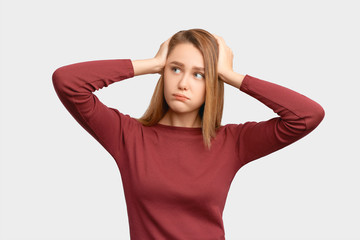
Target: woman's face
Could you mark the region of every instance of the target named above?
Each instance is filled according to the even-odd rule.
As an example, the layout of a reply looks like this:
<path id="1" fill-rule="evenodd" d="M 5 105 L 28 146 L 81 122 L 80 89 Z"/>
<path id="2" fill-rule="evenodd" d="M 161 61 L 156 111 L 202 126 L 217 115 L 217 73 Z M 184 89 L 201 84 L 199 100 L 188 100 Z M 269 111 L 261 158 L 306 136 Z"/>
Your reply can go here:
<path id="1" fill-rule="evenodd" d="M 190 43 L 182 43 L 175 46 L 167 59 L 164 70 L 164 95 L 167 103 L 174 112 L 181 113 L 197 112 L 204 102 L 205 100 L 205 95 L 204 60 L 200 51 Z M 183 94 L 186 98 L 178 96 Z"/>

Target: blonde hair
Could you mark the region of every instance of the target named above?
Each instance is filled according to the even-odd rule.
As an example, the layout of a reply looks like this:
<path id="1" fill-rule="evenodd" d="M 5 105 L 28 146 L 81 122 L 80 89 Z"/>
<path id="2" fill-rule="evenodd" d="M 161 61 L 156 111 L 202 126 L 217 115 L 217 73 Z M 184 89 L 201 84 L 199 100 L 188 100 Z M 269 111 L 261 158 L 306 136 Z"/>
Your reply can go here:
<path id="1" fill-rule="evenodd" d="M 216 38 L 211 34 L 205 30 L 201 29 L 192 29 L 188 30 L 182 30 L 173 35 L 169 43 L 167 57 L 171 53 L 175 46 L 181 43 L 192 43 L 202 54 L 204 59 L 205 77 L 205 86 L 206 90 L 205 95 L 205 101 L 199 110 L 199 114 L 202 121 L 201 125 L 204 145 L 210 150 L 211 144 L 211 139 L 216 136 L 216 131 L 221 125 L 224 97 L 224 82 L 219 78 L 217 68 L 219 49 Z M 162 71 L 161 76 L 157 83 L 150 103 L 148 108 L 142 117 L 137 120 L 146 126 L 151 126 L 156 124 L 161 120 L 168 110 L 169 108 L 164 96 L 164 72 Z"/>

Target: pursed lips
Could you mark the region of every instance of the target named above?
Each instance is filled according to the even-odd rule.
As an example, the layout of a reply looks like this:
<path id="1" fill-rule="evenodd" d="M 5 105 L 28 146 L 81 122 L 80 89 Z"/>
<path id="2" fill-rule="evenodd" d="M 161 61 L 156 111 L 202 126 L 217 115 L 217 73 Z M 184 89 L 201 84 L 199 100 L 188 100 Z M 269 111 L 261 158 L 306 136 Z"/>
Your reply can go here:
<path id="1" fill-rule="evenodd" d="M 173 94 L 173 96 L 178 97 L 189 99 L 187 96 L 180 94 Z"/>

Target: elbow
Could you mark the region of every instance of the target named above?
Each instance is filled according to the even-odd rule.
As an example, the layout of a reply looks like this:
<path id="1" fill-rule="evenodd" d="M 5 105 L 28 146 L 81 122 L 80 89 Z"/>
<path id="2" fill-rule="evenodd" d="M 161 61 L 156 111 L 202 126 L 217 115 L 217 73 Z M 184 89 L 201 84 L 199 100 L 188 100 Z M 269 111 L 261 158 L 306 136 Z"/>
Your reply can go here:
<path id="1" fill-rule="evenodd" d="M 282 124 L 275 129 L 278 129 L 277 137 L 281 142 L 286 143 L 299 139 L 305 136 L 314 130 L 322 121 L 325 116 L 325 112 L 323 108 L 319 104 L 315 104 L 311 109 L 307 109 L 306 113 L 301 117 L 296 117 L 295 119 L 284 121 L 279 121 L 278 124 Z"/>
<path id="2" fill-rule="evenodd" d="M 308 118 L 306 122 L 307 128 L 310 131 L 314 129 L 321 123 L 325 116 L 325 111 L 321 105 L 317 104 L 316 103 L 316 107 L 311 111 L 311 113 Z"/>
<path id="3" fill-rule="evenodd" d="M 71 84 L 70 82 L 72 77 L 70 72 L 68 71 L 66 67 L 63 66 L 63 67 L 58 68 L 53 72 L 52 77 L 52 82 L 56 92 L 64 92 L 68 91 L 69 87 Z"/>
<path id="4" fill-rule="evenodd" d="M 62 88 L 63 84 L 64 76 L 63 78 L 64 72 L 62 69 L 62 67 L 61 67 L 57 69 L 53 72 L 52 77 L 52 82 L 55 89 L 57 89 L 57 90 Z"/>

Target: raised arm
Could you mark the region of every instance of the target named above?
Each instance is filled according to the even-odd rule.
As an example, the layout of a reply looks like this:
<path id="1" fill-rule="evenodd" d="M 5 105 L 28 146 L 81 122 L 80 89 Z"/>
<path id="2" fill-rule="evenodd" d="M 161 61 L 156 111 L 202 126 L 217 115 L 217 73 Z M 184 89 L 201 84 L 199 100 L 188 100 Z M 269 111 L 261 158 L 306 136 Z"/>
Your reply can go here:
<path id="1" fill-rule="evenodd" d="M 300 139 L 315 129 L 324 117 L 324 110 L 318 103 L 301 94 L 282 86 L 272 83 L 247 75 L 244 76 L 233 71 L 232 65 L 233 55 L 231 50 L 225 43 L 224 39 L 215 35 L 219 44 L 219 56 L 218 69 L 220 78 L 225 82 L 237 88 L 260 101 L 275 112 L 279 116 L 272 119 L 261 122 L 248 122 L 244 124 L 232 125 L 235 130 L 236 145 L 239 157 L 242 165 L 280 149 Z"/>
<path id="2" fill-rule="evenodd" d="M 161 72 L 165 63 L 169 39 L 162 43 L 159 50 L 154 58 L 143 60 L 117 59 L 111 60 L 102 60 L 82 62 L 68 65 L 59 68 L 55 70 L 52 76 L 53 85 L 58 96 L 65 107 L 81 126 L 95 138 L 112 155 L 116 154 L 121 140 L 124 139 L 123 134 L 123 129 L 128 129 L 130 124 L 134 124 L 129 115 L 125 115 L 121 113 L 116 109 L 108 107 L 101 102 L 93 92 L 116 82 L 139 75 L 146 74 L 157 73 Z"/>
<path id="3" fill-rule="evenodd" d="M 240 158 L 244 164 L 278 150 L 300 139 L 308 134 L 318 126 L 324 117 L 324 110 L 318 103 L 299 93 L 279 85 L 247 75 L 246 75 L 241 85 L 240 90 L 255 98 L 273 110 L 279 116 L 269 120 L 260 122 L 248 122 L 243 125 L 238 125 L 238 140 L 237 144 Z"/>
<path id="4" fill-rule="evenodd" d="M 110 154 L 114 154 L 115 149 L 117 142 L 120 138 L 122 126 L 128 121 L 129 117 L 126 117 L 117 110 L 106 106 L 101 102 L 93 92 L 114 83 L 134 76 L 134 70 L 130 59 L 118 59 L 114 60 L 102 60 L 82 62 L 63 66 L 55 70 L 52 76 L 53 85 L 58 96 L 65 107 L 81 126 L 88 132 L 103 146 L 107 149 Z"/>

